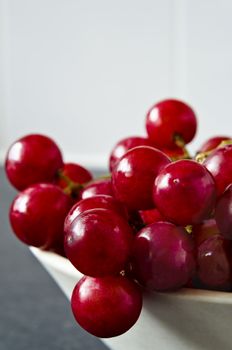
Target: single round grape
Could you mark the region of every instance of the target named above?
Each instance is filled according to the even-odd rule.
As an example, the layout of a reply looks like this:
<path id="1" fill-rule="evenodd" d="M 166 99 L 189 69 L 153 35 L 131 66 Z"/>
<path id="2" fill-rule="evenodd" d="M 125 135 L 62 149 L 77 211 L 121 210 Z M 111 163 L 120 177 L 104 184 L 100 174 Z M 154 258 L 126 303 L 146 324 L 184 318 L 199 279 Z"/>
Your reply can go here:
<path id="1" fill-rule="evenodd" d="M 211 138 L 210 138 L 203 143 L 198 152 L 199 153 L 212 151 L 218 147 L 223 141 L 229 140 L 232 138 L 228 136 L 215 136 Z"/>
<path id="2" fill-rule="evenodd" d="M 224 237 L 228 239 L 232 239 L 232 184 L 230 185 L 229 185 L 225 192 L 222 194 L 217 203 L 215 211 L 215 217 L 217 225 L 221 233 Z"/>
<path id="3" fill-rule="evenodd" d="M 123 139 L 118 142 L 115 146 L 111 152 L 109 160 L 109 168 L 112 173 L 112 171 L 114 166 L 118 161 L 127 151 L 135 147 L 140 146 L 149 146 L 153 147 L 152 143 L 148 138 L 135 136 L 131 136 Z"/>
<path id="4" fill-rule="evenodd" d="M 52 139 L 43 135 L 32 134 L 23 137 L 12 144 L 7 153 L 5 164 L 5 168 L 7 176 L 12 185 L 18 190 L 22 190 L 34 184 L 43 182 L 48 183 L 54 182 L 58 171 L 63 165 L 62 155 L 58 147 Z"/>
<path id="5" fill-rule="evenodd" d="M 74 289 L 71 300 L 72 311 L 77 322 L 88 332 L 98 337 L 103 338 L 115 337 L 124 333 L 130 329 L 137 321 L 141 312 L 142 306 L 142 295 L 138 286 L 133 282 L 121 276 L 110 276 L 102 278 L 95 278 L 84 276 L 77 284 Z"/>
<path id="6" fill-rule="evenodd" d="M 172 99 L 168 99 L 160 102 L 151 107 L 147 114 L 146 119 L 146 127 L 149 139 L 160 148 L 175 148 L 177 143 L 177 139 L 181 140 L 185 144 L 189 143 L 194 137 L 196 132 L 197 127 L 197 123 L 196 116 L 194 112 L 190 106 L 183 102 L 178 100 Z"/>
<path id="7" fill-rule="evenodd" d="M 108 209 L 97 209 L 87 210 L 74 219 L 74 220 L 65 234 L 65 241 L 64 245 L 66 254 L 71 263 L 81 272 L 89 276 L 98 277 L 120 273 L 124 268 L 129 258 L 133 241 L 133 234 L 131 229 L 125 219 L 119 216 L 119 214 Z"/>
<path id="8" fill-rule="evenodd" d="M 132 271 L 137 281 L 142 285 L 151 290 L 162 291 L 173 290 L 184 286 L 193 275 L 195 268 L 194 247 L 193 242 L 187 233 L 184 228 L 176 226 L 167 222 L 157 222 L 143 228 L 135 237 L 134 246 L 132 257 Z"/>
<path id="9" fill-rule="evenodd" d="M 164 166 L 170 163 L 170 159 L 157 149 L 146 146 L 141 146 L 129 150 L 118 162 L 115 166 L 112 173 L 112 183 L 115 197 L 125 205 L 130 211 L 139 210 L 153 209 L 154 205 L 152 198 L 152 190 L 154 181 L 157 175 Z"/>
<path id="10" fill-rule="evenodd" d="M 201 223 L 196 225 L 193 225 L 192 231 L 192 235 L 195 242 L 196 246 L 198 246 L 202 243 L 207 239 L 215 235 L 221 234 L 214 218 L 210 218 L 212 219 L 205 220 Z"/>
<path id="11" fill-rule="evenodd" d="M 219 290 L 223 290 L 225 291 L 231 289 L 231 257 L 229 257 L 228 252 L 231 256 L 231 243 L 223 238 L 221 235 L 214 235 L 206 240 L 198 247 L 197 258 L 197 276 L 202 284 L 204 288 L 214 289 Z"/>
<path id="12" fill-rule="evenodd" d="M 63 228 L 64 224 L 64 220 L 69 210 L 70 210 L 71 202 L 70 198 L 62 192 L 60 188 L 51 184 L 38 184 L 33 185 L 17 195 L 12 204 L 10 211 L 10 220 L 12 228 L 17 237 L 26 244 L 48 250 L 56 250 L 62 244 L 63 246 L 64 232 Z"/>
<path id="13" fill-rule="evenodd" d="M 84 188 L 80 193 L 81 199 L 84 199 L 98 195 L 104 195 L 113 196 L 113 192 L 112 187 L 111 178 L 102 178 L 91 181 L 88 185 L 87 184 Z"/>
<path id="14" fill-rule="evenodd" d="M 217 195 L 219 196 L 224 192 L 228 185 L 232 184 L 232 144 L 222 147 L 221 147 L 212 152 L 206 159 L 203 164 L 207 168 L 214 178 L 216 185 L 217 191 Z"/>
<path id="15" fill-rule="evenodd" d="M 179 225 L 187 226 L 186 225 L 199 223 L 208 218 L 214 208 L 216 195 L 214 179 L 204 166 L 192 160 L 180 160 L 166 166 L 158 175 L 155 181 L 153 192 L 153 196 L 154 202 L 160 212 L 167 220 Z"/>
<path id="16" fill-rule="evenodd" d="M 97 195 L 95 196 L 86 198 L 78 202 L 72 207 L 67 216 L 65 220 L 64 227 L 66 233 L 69 229 L 71 224 L 77 216 L 78 216 L 82 213 L 87 210 L 94 209 L 98 208 L 109 209 L 116 212 L 120 215 L 126 218 L 127 218 L 128 215 L 124 207 L 114 198 L 110 196 L 106 195 Z"/>

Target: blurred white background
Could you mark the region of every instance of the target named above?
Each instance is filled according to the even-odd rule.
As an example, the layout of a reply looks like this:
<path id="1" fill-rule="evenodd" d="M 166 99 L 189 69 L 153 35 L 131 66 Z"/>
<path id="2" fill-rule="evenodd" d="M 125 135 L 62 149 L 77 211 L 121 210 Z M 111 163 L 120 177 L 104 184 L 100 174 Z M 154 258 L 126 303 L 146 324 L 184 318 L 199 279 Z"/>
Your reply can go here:
<path id="1" fill-rule="evenodd" d="M 232 0 L 58 0 L 0 0 L 0 152 L 2 160 L 10 143 L 27 133 L 44 133 L 53 137 L 62 147 L 66 160 L 75 160 L 87 165 L 106 167 L 108 153 L 117 140 L 128 135 L 145 135 L 144 118 L 147 109 L 155 102 L 166 97 L 177 97 L 189 102 L 196 110 L 200 123 L 196 140 L 190 148 L 195 149 L 206 137 L 216 134 L 232 134 L 232 20 Z"/>

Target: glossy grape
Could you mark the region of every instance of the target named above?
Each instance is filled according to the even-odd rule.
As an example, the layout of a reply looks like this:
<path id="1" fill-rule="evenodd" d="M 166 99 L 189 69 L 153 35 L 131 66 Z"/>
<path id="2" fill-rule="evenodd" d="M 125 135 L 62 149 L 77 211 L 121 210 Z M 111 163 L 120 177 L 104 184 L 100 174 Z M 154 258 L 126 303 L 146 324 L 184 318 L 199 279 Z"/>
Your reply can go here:
<path id="1" fill-rule="evenodd" d="M 193 242 L 186 232 L 184 228 L 179 227 L 167 222 L 158 222 L 147 226 L 140 231 L 135 237 L 132 261 L 132 266 L 133 274 L 140 284 L 151 290 L 163 291 L 176 289 L 186 284 L 193 274 L 195 270 L 194 247 Z"/>
<path id="2" fill-rule="evenodd" d="M 211 175 L 203 165 L 191 160 L 180 160 L 166 166 L 159 174 L 156 179 L 155 182 L 153 194 L 154 202 L 160 212 L 167 220 L 179 225 L 183 225 L 196 224 L 208 218 L 214 208 L 216 195 L 215 183 Z"/>
<path id="3" fill-rule="evenodd" d="M 33 184 L 44 182 L 48 183 L 50 182 L 54 182 L 57 175 L 58 171 L 63 165 L 62 155 L 58 147 L 53 140 L 43 135 L 32 134 L 21 138 L 12 144 L 7 153 L 5 164 L 5 168 L 7 176 L 12 185 L 18 190 L 22 190 Z"/>
<path id="4" fill-rule="evenodd" d="M 160 148 L 171 148 L 176 147 L 176 138 L 180 139 L 186 144 L 190 142 L 194 138 L 196 131 L 197 127 L 197 123 L 195 114 L 191 107 L 181 101 L 173 99 L 168 99 L 158 103 L 151 107 L 147 114 L 146 119 L 146 127 L 149 139 Z"/>
<path id="5" fill-rule="evenodd" d="M 70 183 L 71 182 L 78 185 L 79 184 L 83 184 L 87 183 L 92 180 L 92 174 L 86 169 L 82 166 L 78 164 L 72 163 L 65 163 L 61 170 L 60 171 L 60 175 L 57 180 L 56 184 L 63 189 L 67 188 L 67 187 Z"/>
<path id="6" fill-rule="evenodd" d="M 222 194 L 224 192 L 228 185 L 232 184 L 232 145 L 226 145 L 228 146 L 221 147 L 212 152 L 206 159 L 203 164 L 207 168 L 214 178 L 216 185 L 217 190 L 217 194 L 218 196 Z"/>
<path id="7" fill-rule="evenodd" d="M 123 277 L 115 277 L 111 276 L 102 278 L 93 278 L 85 276 L 78 282 L 73 291 L 71 302 L 72 310 L 76 320 L 86 331 L 98 337 L 107 338 L 117 336 L 122 334 L 129 330 L 136 322 L 141 312 L 142 304 L 142 295 L 138 286 L 133 282 Z"/>
<path id="8" fill-rule="evenodd" d="M 221 233 L 224 237 L 228 239 L 232 239 L 232 185 L 230 185 L 223 194 L 222 194 L 217 203 L 215 213 L 215 217 L 217 225 Z"/>
<path id="9" fill-rule="evenodd" d="M 71 300 L 73 313 L 77 321 L 85 330 L 98 337 L 112 337 L 122 334 L 132 327 L 138 318 L 142 307 L 142 287 L 150 291 L 166 292 L 184 287 L 209 289 L 224 291 L 232 291 L 232 138 L 228 136 L 215 136 L 208 139 L 201 145 L 193 161 L 186 147 L 193 139 L 197 130 L 197 120 L 195 112 L 188 104 L 176 99 L 167 99 L 157 103 L 150 108 L 146 116 L 146 126 L 147 136 L 131 136 L 121 139 L 114 147 L 109 156 L 109 168 L 111 173 L 94 180 L 90 171 L 79 164 L 63 162 L 62 154 L 57 144 L 48 136 L 37 134 L 29 134 L 17 140 L 12 144 L 7 153 L 5 163 L 6 174 L 11 184 L 21 192 L 15 198 L 11 206 L 9 215 L 12 228 L 15 234 L 23 243 L 56 253 L 68 258 L 75 268 L 85 275 L 75 286 Z"/>
<path id="10" fill-rule="evenodd" d="M 119 214 L 108 209 L 98 209 L 100 208 L 86 211 L 81 214 L 73 221 L 65 235 L 65 243 L 64 243 L 66 255 L 73 265 L 81 272 L 89 276 L 99 277 L 107 275 L 116 274 L 123 270 L 129 258 L 133 241 L 133 236 L 132 231 L 125 219 L 119 216 Z"/>
<path id="11" fill-rule="evenodd" d="M 214 289 L 221 290 L 229 290 L 231 287 L 231 256 L 231 243 L 227 241 L 220 235 L 214 235 L 206 240 L 198 247 L 197 258 L 197 275 L 204 288 Z"/>
<path id="12" fill-rule="evenodd" d="M 101 179 L 97 179 L 90 182 L 80 193 L 81 199 L 84 199 L 98 195 L 104 195 L 113 196 L 113 192 L 112 187 L 111 178 L 105 178 Z"/>
<path id="13" fill-rule="evenodd" d="M 232 138 L 228 136 L 216 136 L 211 138 L 210 138 L 203 143 L 198 152 L 198 153 L 207 152 L 211 151 L 217 148 L 223 141 L 229 140 Z"/>
<path id="14" fill-rule="evenodd" d="M 148 138 L 135 136 L 131 136 L 123 139 L 118 142 L 115 146 L 111 152 L 109 160 L 109 168 L 112 173 L 112 171 L 114 166 L 117 162 L 127 151 L 135 147 L 140 146 L 149 146 L 153 147 L 152 143 Z"/>
<path id="15" fill-rule="evenodd" d="M 86 198 L 78 202 L 72 207 L 67 216 L 65 220 L 64 228 L 66 233 L 68 231 L 71 224 L 77 216 L 87 210 L 94 209 L 98 208 L 109 209 L 117 213 L 122 216 L 126 219 L 128 215 L 124 207 L 114 198 L 110 196 L 104 195 L 97 195 L 95 196 Z"/>
<path id="16" fill-rule="evenodd" d="M 214 218 L 213 218 L 206 220 L 199 224 L 193 226 L 192 231 L 193 238 L 195 242 L 196 246 L 198 246 L 202 243 L 207 239 L 215 235 L 219 235 L 220 233 L 219 229 Z"/>
<path id="17" fill-rule="evenodd" d="M 10 220 L 13 230 L 18 238 L 26 244 L 48 250 L 56 250 L 63 243 L 64 235 L 63 227 L 64 225 L 64 220 L 69 210 L 70 210 L 71 202 L 70 198 L 62 192 L 60 188 L 51 184 L 37 184 L 30 187 L 17 195 L 17 196 L 13 202 L 10 211 Z"/>
<path id="18" fill-rule="evenodd" d="M 163 153 L 169 157 L 172 161 L 175 161 L 181 159 L 186 159 L 190 158 L 189 154 L 186 149 L 187 148 L 181 147 L 177 147 L 177 146 L 170 149 L 168 148 L 164 148 L 160 149 Z"/>
<path id="19" fill-rule="evenodd" d="M 155 208 L 154 209 L 139 211 L 140 216 L 144 224 L 147 225 L 151 224 L 155 222 L 162 221 L 166 221 L 166 220 L 158 210 L 159 209 Z"/>
<path id="20" fill-rule="evenodd" d="M 147 146 L 141 146 L 129 150 L 118 162 L 114 168 L 112 174 L 112 183 L 115 197 L 130 209 L 131 211 L 136 210 L 145 210 L 154 207 L 154 204 L 152 198 L 152 191 L 154 180 L 161 169 L 166 165 L 170 163 L 170 159 L 158 150 Z"/>

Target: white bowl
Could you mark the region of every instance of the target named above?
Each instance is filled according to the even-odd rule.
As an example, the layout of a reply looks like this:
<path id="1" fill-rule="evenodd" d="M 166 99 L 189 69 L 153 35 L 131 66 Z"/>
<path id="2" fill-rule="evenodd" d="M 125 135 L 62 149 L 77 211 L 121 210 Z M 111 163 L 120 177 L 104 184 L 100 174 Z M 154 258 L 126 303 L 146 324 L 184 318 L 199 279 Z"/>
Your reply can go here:
<path id="1" fill-rule="evenodd" d="M 183 289 L 174 293 L 145 293 L 143 309 L 140 318 L 134 327 L 122 336 L 102 340 L 111 350 L 151 350 L 155 349 L 160 350 L 232 350 L 232 293 L 219 292 L 189 289 Z M 68 298 L 70 300 L 73 288 L 82 275 L 76 270 L 68 260 L 56 254 L 42 251 L 36 248 L 30 248 L 32 252 L 58 284 Z"/>

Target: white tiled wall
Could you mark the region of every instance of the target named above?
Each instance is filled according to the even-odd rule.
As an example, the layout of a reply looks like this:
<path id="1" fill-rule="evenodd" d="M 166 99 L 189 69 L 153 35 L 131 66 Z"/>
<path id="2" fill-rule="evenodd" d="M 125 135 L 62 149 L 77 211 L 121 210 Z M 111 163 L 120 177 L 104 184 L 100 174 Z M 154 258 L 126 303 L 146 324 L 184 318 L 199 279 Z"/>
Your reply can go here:
<path id="1" fill-rule="evenodd" d="M 193 148 L 208 135 L 219 133 L 232 133 L 232 42 L 232 0 L 226 0 L 102 0 L 0 0 L 0 150 L 3 155 L 10 142 L 27 133 L 40 132 L 53 136 L 63 148 L 67 160 L 82 160 L 86 163 L 104 165 L 109 150 L 119 138 L 132 134 L 144 134 L 144 114 L 153 102 L 165 97 L 172 96 L 186 99 L 194 106 L 199 115 L 200 125 L 197 143 L 193 142 Z"/>

